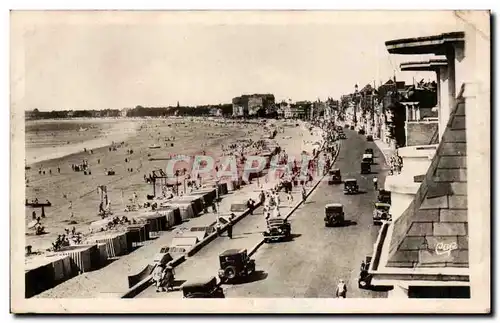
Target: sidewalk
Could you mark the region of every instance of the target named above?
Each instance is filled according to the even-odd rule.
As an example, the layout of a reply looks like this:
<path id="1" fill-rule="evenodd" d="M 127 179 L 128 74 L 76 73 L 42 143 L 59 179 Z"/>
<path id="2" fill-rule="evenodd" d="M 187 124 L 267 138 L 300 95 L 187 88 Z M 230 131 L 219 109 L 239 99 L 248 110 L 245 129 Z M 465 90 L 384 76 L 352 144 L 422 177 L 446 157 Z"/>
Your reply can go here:
<path id="1" fill-rule="evenodd" d="M 379 139 L 375 139 L 374 142 L 380 150 L 384 156 L 385 161 L 386 165 L 390 166 L 389 162 L 391 157 L 395 154 L 395 150 L 393 149 L 387 144 L 381 140 Z"/>

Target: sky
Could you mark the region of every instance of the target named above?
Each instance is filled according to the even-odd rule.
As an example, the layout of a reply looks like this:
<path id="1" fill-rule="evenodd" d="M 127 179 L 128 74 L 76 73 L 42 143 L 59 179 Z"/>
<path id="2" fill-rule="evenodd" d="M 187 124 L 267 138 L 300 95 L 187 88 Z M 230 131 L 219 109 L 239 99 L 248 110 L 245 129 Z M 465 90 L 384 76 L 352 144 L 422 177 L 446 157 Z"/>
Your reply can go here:
<path id="1" fill-rule="evenodd" d="M 386 12 L 375 15 L 348 12 L 342 13 L 270 13 L 261 15 L 242 13 L 212 15 L 199 13 L 192 16 L 179 14 L 138 12 L 125 14 L 98 14 L 87 12 L 70 16 L 59 13 L 32 16 L 14 15 L 14 37 L 18 36 L 15 51 L 24 61 L 24 66 L 11 74 L 12 87 L 22 86 L 23 99 L 17 102 L 26 110 L 38 109 L 42 110 L 121 109 L 138 105 L 152 106 L 191 105 L 230 103 L 232 98 L 242 94 L 261 93 L 273 93 L 277 99 L 310 100 L 336 98 L 353 91 L 355 83 L 362 87 L 369 83 L 378 85 L 392 77 L 409 82 L 436 78 L 433 72 L 399 72 L 399 63 L 406 61 L 413 61 L 428 57 L 409 55 L 389 55 L 383 42 L 393 39 L 433 35 L 458 30 L 452 13 L 415 13 Z"/>

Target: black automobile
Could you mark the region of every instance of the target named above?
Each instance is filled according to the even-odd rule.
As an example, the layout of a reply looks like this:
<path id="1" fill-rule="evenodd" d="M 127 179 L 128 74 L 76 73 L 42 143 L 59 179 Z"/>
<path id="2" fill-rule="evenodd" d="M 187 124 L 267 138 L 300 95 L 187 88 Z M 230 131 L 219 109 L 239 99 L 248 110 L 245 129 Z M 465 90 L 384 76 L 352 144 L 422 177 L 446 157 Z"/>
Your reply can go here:
<path id="1" fill-rule="evenodd" d="M 344 127 L 345 129 L 349 129 L 350 128 L 349 124 L 345 124 Z"/>
<path id="2" fill-rule="evenodd" d="M 346 136 L 344 132 L 340 132 L 339 135 L 339 139 L 346 139 Z"/>
<path id="3" fill-rule="evenodd" d="M 344 182 L 344 191 L 343 189 L 344 194 L 354 194 L 358 193 L 359 189 L 356 179 L 346 179 Z"/>
<path id="4" fill-rule="evenodd" d="M 378 192 L 377 201 L 380 203 L 384 203 L 391 204 L 391 192 L 389 191 L 383 190 L 385 189 L 380 189 Z"/>
<path id="5" fill-rule="evenodd" d="M 354 130 L 355 128 L 352 124 L 350 127 L 350 130 Z"/>
<path id="6" fill-rule="evenodd" d="M 341 170 L 336 168 L 329 171 L 329 175 L 330 177 L 328 181 L 329 186 L 330 185 L 334 184 L 338 184 L 342 183 L 342 179 L 340 171 Z"/>
<path id="7" fill-rule="evenodd" d="M 272 241 L 282 241 L 291 238 L 291 225 L 286 219 L 282 218 L 272 218 L 267 221 L 267 231 L 263 232 L 264 238 L 264 242 L 268 243 Z"/>
<path id="8" fill-rule="evenodd" d="M 366 137 L 367 141 L 373 141 L 373 136 L 371 135 L 367 135 Z"/>
<path id="9" fill-rule="evenodd" d="M 249 258 L 246 249 L 229 249 L 220 254 L 219 259 L 220 263 L 220 267 L 218 275 L 222 282 L 230 282 L 241 278 L 245 278 L 251 275 L 255 270 L 255 261 Z"/>
<path id="10" fill-rule="evenodd" d="M 365 134 L 365 130 L 362 128 L 358 130 L 358 134 L 363 135 Z"/>
<path id="11" fill-rule="evenodd" d="M 343 205 L 338 203 L 333 203 L 325 205 L 325 218 L 324 216 L 325 227 L 329 227 L 342 225 L 343 224 L 345 220 L 344 216 L 345 216 L 344 212 Z"/>
<path id="12" fill-rule="evenodd" d="M 358 278 L 358 287 L 362 289 L 370 289 L 371 286 L 372 276 L 368 271 L 372 258 L 371 256 L 366 256 L 365 261 L 361 264 L 359 277 Z"/>
<path id="13" fill-rule="evenodd" d="M 225 298 L 224 293 L 221 287 L 217 283 L 217 278 L 212 276 L 211 278 L 197 281 L 190 281 L 183 284 L 180 288 L 183 294 L 183 298 Z"/>
<path id="14" fill-rule="evenodd" d="M 361 174 L 370 174 L 371 172 L 371 163 L 368 161 L 362 161 L 361 164 Z"/>
<path id="15" fill-rule="evenodd" d="M 373 155 L 374 153 L 373 149 L 372 148 L 369 148 L 365 149 L 365 154 L 369 154 Z"/>

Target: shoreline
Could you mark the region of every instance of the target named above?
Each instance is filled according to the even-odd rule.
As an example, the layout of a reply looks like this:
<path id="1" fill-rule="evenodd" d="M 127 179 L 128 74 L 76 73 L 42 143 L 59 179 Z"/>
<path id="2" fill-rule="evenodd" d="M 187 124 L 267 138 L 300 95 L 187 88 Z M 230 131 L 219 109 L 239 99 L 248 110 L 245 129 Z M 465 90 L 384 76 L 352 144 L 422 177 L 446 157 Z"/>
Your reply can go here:
<path id="1" fill-rule="evenodd" d="M 75 156 L 82 153 L 87 154 L 89 150 L 93 150 L 102 148 L 106 148 L 117 142 L 125 141 L 136 134 L 142 123 L 135 121 L 127 121 L 129 122 L 114 125 L 109 129 L 105 129 L 98 138 L 96 138 L 82 142 L 77 142 L 65 147 L 61 146 L 32 148 L 32 150 L 29 154 L 25 149 L 26 159 L 25 166 L 33 167 L 45 162 L 53 161 Z M 27 156 L 28 155 L 41 154 L 35 159 Z M 95 119 L 87 119 L 87 121 L 95 122 Z M 50 122 L 60 121 L 56 119 L 51 119 Z M 65 122 L 73 121 L 73 120 L 60 120 Z M 76 121 L 81 121 L 82 119 L 78 120 L 74 119 Z M 123 131 L 124 129 L 128 129 L 128 131 Z M 87 152 L 83 151 L 87 148 Z"/>

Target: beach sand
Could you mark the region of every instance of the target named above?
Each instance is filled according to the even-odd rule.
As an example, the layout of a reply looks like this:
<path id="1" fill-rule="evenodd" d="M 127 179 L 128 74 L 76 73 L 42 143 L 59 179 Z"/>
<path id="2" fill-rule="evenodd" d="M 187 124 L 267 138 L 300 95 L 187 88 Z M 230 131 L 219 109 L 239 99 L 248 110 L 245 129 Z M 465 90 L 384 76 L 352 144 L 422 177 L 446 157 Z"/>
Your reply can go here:
<path id="1" fill-rule="evenodd" d="M 226 145 L 241 138 L 259 140 L 264 134 L 263 125 L 230 123 L 223 125 L 209 121 L 178 119 L 150 119 L 140 121 L 140 128 L 132 135 L 115 151 L 109 151 L 109 146 L 93 149 L 93 155 L 88 150 L 70 155 L 33 164 L 26 172 L 26 177 L 29 181 L 26 188 L 26 198 L 30 201 L 36 198 L 41 202 L 49 200 L 53 206 L 45 208 L 46 217 L 41 220 L 47 233 L 42 235 L 35 235 L 32 230 L 26 229 L 26 244 L 31 245 L 33 251 L 48 249 L 59 234 L 63 234 L 65 228 L 71 229 L 74 225 L 77 232 L 87 233 L 91 222 L 99 220 L 98 209 L 100 198 L 96 188 L 100 185 L 106 185 L 114 216 L 130 215 L 124 210 L 134 192 L 138 194 L 140 202 L 146 202 L 146 194 L 153 194 L 152 186 L 145 183 L 143 176 L 158 168 L 165 169 L 167 161 L 149 161 L 149 157 L 161 158 L 174 154 L 196 155 L 204 151 L 213 156 L 221 154 L 221 144 Z M 73 172 L 71 164 L 80 164 L 84 158 L 88 161 L 92 174 L 87 176 L 82 172 Z M 25 214 L 26 223 L 31 222 L 33 209 L 40 216 L 41 210 L 27 207 Z M 117 175 L 109 176 L 104 174 L 104 169 L 113 169 Z M 161 144 L 161 149 L 148 149 L 151 144 Z M 175 137 L 175 141 L 165 141 L 165 139 Z M 133 149 L 133 154 L 127 154 L 127 149 Z M 38 173 L 40 169 L 45 170 L 45 175 Z M 178 162 L 177 167 L 187 167 Z M 133 172 L 128 172 L 127 168 L 133 168 Z M 60 175 L 57 171 L 58 166 L 61 170 Z M 125 158 L 130 159 L 126 164 Z"/>

